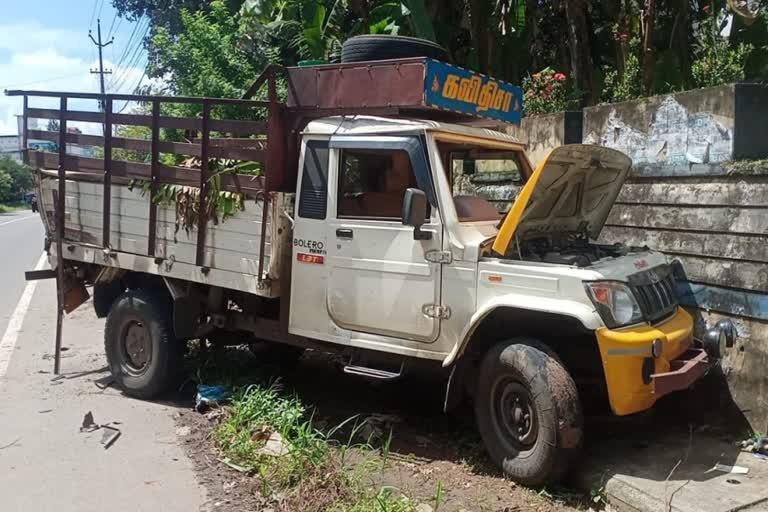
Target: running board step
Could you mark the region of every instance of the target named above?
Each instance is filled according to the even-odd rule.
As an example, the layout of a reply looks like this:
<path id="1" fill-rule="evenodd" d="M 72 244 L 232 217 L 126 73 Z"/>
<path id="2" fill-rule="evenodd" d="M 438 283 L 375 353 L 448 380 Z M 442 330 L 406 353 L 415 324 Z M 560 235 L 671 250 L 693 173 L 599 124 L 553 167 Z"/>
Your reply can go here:
<path id="1" fill-rule="evenodd" d="M 348 365 L 343 368 L 344 373 L 366 377 L 379 380 L 391 380 L 399 378 L 402 374 L 403 365 L 402 364 L 398 373 L 372 368 Z"/>

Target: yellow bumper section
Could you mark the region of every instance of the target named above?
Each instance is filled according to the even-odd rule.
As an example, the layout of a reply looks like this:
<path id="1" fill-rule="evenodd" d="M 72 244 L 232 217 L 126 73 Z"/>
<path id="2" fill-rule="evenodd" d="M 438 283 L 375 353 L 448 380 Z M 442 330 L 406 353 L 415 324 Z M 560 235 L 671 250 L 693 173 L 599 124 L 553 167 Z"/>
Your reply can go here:
<path id="1" fill-rule="evenodd" d="M 650 375 L 667 373 L 673 370 L 671 362 L 683 354 L 693 345 L 693 318 L 683 309 L 679 307 L 675 315 L 661 324 L 653 326 L 646 325 L 631 327 L 620 330 L 613 330 L 603 327 L 596 330 L 596 334 L 603 365 L 611 408 L 616 415 L 626 415 L 642 411 L 651 407 L 660 396 L 656 389 L 654 380 Z M 662 340 L 663 350 L 659 357 L 653 359 L 652 346 L 655 339 Z"/>

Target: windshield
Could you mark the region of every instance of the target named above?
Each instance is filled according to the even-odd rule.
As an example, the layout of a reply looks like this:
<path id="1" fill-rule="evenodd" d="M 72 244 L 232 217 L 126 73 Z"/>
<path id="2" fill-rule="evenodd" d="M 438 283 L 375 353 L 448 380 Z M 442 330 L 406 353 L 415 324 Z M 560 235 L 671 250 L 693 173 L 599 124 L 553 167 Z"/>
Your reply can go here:
<path id="1" fill-rule="evenodd" d="M 437 144 L 441 159 L 451 184 L 453 199 L 460 222 L 470 222 L 498 220 L 508 211 L 521 188 L 525 178 L 529 173 L 521 156 L 523 151 L 518 149 L 492 147 L 480 145 L 475 142 L 466 142 L 443 141 L 438 139 Z"/>

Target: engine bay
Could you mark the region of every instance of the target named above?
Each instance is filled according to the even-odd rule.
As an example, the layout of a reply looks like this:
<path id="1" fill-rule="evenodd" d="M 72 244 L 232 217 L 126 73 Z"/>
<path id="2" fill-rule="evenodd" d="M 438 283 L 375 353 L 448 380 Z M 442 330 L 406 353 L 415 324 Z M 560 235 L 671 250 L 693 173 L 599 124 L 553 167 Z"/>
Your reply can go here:
<path id="1" fill-rule="evenodd" d="M 550 234 L 539 234 L 521 241 L 516 241 L 510 246 L 508 257 L 519 260 L 584 267 L 588 267 L 602 259 L 612 257 L 619 257 L 644 249 L 628 247 L 619 243 L 609 245 L 592 243 L 583 235 L 556 233 Z"/>

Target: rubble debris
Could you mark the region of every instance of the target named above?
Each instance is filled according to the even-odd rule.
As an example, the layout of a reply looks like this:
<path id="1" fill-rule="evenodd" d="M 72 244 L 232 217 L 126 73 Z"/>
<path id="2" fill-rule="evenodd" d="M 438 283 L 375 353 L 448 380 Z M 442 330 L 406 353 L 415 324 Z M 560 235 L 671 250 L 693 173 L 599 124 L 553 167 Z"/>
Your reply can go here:
<path id="1" fill-rule="evenodd" d="M 272 432 L 267 441 L 264 447 L 258 450 L 258 454 L 274 457 L 280 457 L 284 455 L 288 452 L 288 448 L 284 442 L 282 436 L 277 432 Z"/>
<path id="2" fill-rule="evenodd" d="M 107 376 L 97 379 L 93 381 L 97 388 L 104 390 L 111 386 L 115 381 L 111 375 L 107 375 Z"/>
<path id="3" fill-rule="evenodd" d="M 103 432 L 101 443 L 104 447 L 105 450 L 112 446 L 117 439 L 121 436 L 121 430 L 111 425 L 117 425 L 121 422 L 116 421 L 101 425 L 95 422 L 92 412 L 88 411 L 84 416 L 82 424 L 80 428 L 80 432 L 90 433 L 101 429 Z"/>
<path id="4" fill-rule="evenodd" d="M 39 410 L 38 413 L 41 414 L 45 414 L 49 413 L 53 411 L 52 409 L 46 409 L 42 410 Z"/>
<path id="5" fill-rule="evenodd" d="M 205 414 L 205 416 L 208 421 L 216 421 L 220 419 L 220 418 L 224 416 L 224 411 L 221 409 L 214 409 Z"/>
<path id="6" fill-rule="evenodd" d="M 99 425 L 95 423 L 93 415 L 91 411 L 88 411 L 84 416 L 82 424 L 80 428 L 80 432 L 92 432 L 99 429 Z"/>
<path id="7" fill-rule="evenodd" d="M 175 431 L 177 436 L 184 437 L 190 435 L 191 431 L 191 427 L 187 426 L 180 426 Z"/>
<path id="8" fill-rule="evenodd" d="M 106 425 L 102 425 L 100 428 L 104 431 L 102 436 L 101 443 L 105 450 L 109 449 L 114 443 L 121 435 L 121 431 L 114 427 Z"/>
<path id="9" fill-rule="evenodd" d="M 733 465 L 734 466 L 717 463 L 713 468 L 706 471 L 705 473 L 716 471 L 733 474 L 748 474 L 749 468 L 746 467 Z"/>
<path id="10" fill-rule="evenodd" d="M 237 471 L 242 473 L 246 473 L 250 472 L 250 469 L 231 462 L 229 458 L 224 458 L 226 459 L 219 459 L 219 461 L 231 468 L 236 470 Z"/>
<path id="11" fill-rule="evenodd" d="M 221 385 L 201 385 L 198 385 L 195 410 L 200 413 L 207 411 L 210 407 L 217 407 L 222 404 L 227 402 L 231 396 L 230 390 Z"/>
<path id="12" fill-rule="evenodd" d="M 736 446 L 740 447 L 741 451 L 751 453 L 766 455 L 768 456 L 768 436 L 756 436 L 736 443 Z"/>

